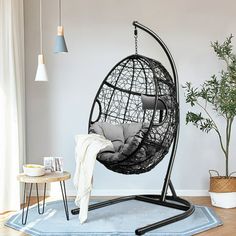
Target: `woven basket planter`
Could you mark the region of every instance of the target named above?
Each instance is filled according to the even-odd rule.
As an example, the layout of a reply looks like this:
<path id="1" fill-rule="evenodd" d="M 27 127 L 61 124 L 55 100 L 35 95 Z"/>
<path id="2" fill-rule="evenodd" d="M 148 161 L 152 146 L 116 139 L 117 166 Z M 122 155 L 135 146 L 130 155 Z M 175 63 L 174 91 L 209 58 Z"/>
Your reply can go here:
<path id="1" fill-rule="evenodd" d="M 208 191 L 213 192 L 221 193 L 226 192 L 236 192 L 236 177 L 232 177 L 217 176 L 213 177 L 210 177 L 210 190 Z"/>
<path id="2" fill-rule="evenodd" d="M 232 208 L 236 207 L 236 177 L 232 176 L 233 173 L 235 173 L 235 172 L 231 173 L 229 177 L 222 176 L 221 177 L 217 171 L 211 171 L 213 170 L 209 171 L 210 175 L 210 187 L 209 191 L 211 198 L 212 205 L 219 207 L 226 208 Z M 218 175 L 216 176 L 212 176 L 212 172 L 216 173 Z"/>
<path id="3" fill-rule="evenodd" d="M 231 175 L 236 174 L 236 172 L 232 172 L 229 176 L 229 177 L 224 176 L 220 176 L 218 172 L 219 171 L 213 170 L 209 170 L 210 178 L 210 187 L 209 192 L 223 193 L 236 192 L 236 177 Z M 213 173 L 217 175 L 213 176 Z"/>

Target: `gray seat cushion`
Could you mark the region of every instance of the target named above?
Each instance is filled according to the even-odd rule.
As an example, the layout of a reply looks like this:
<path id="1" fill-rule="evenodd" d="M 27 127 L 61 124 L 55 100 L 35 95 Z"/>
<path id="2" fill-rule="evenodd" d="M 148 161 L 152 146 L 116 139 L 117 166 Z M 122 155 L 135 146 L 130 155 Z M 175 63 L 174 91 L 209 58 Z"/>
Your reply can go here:
<path id="1" fill-rule="evenodd" d="M 148 128 L 147 123 L 145 126 L 141 123 L 131 123 L 114 125 L 104 122 L 95 122 L 90 128 L 90 132 L 99 134 L 110 140 L 113 144 L 113 150 L 110 148 L 106 148 L 100 151 L 98 155 L 99 162 L 108 163 L 116 163 L 121 161 L 125 159 L 134 152 L 135 152 L 142 140 L 144 134 L 147 132 Z"/>

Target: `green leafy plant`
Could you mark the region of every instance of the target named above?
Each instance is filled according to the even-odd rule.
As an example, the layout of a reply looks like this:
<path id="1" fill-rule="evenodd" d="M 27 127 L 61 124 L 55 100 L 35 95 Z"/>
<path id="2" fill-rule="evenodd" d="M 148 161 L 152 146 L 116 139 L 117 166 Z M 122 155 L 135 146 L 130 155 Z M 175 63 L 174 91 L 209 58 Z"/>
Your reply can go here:
<path id="1" fill-rule="evenodd" d="M 236 115 L 236 54 L 233 53 L 232 40 L 233 36 L 231 35 L 221 44 L 217 41 L 211 44 L 219 60 L 223 61 L 226 67 L 220 72 L 218 76 L 214 75 L 208 80 L 198 87 L 194 87 L 190 82 L 186 82 L 186 83 L 183 87 L 185 91 L 186 104 L 187 102 L 193 107 L 200 107 L 203 112 L 197 113 L 189 111 L 186 115 L 186 124 L 191 123 L 195 126 L 201 130 L 205 132 L 215 131 L 219 138 L 220 146 L 223 152 L 225 157 L 226 167 L 226 176 L 229 177 L 229 152 L 230 142 L 232 130 L 232 126 L 234 119 Z M 210 110 L 214 112 L 223 117 L 226 122 L 225 131 L 221 132 L 214 118 L 210 112 Z"/>

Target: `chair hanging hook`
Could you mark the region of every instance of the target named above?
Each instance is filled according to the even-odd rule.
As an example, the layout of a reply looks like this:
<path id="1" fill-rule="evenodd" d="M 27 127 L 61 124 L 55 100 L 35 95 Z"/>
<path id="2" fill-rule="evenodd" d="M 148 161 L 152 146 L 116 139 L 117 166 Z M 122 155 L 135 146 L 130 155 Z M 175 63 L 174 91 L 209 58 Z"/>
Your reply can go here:
<path id="1" fill-rule="evenodd" d="M 135 45 L 135 54 L 138 54 L 138 33 L 136 25 L 134 31 Z"/>

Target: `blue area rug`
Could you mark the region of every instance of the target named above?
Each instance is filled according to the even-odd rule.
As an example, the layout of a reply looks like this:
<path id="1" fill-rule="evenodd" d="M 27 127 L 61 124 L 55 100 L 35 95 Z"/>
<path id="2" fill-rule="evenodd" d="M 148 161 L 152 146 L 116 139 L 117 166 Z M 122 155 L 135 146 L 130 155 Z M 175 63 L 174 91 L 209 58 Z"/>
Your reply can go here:
<path id="1" fill-rule="evenodd" d="M 126 236 L 135 235 L 135 229 L 171 216 L 180 213 L 181 211 L 160 206 L 133 200 L 125 202 L 123 202 L 103 208 L 91 211 L 89 213 L 87 222 L 82 225 L 79 222 L 78 215 L 70 215 L 70 221 L 66 220 L 64 209 L 62 201 L 56 201 L 47 203 L 45 207 L 45 211 L 44 215 L 38 215 L 37 209 L 37 205 L 32 206 L 29 210 L 28 220 L 25 226 L 21 224 L 21 212 L 11 217 L 5 224 L 7 226 L 31 235 L 53 236 L 58 235 L 73 236 L 77 235 L 82 236 L 120 236 L 118 235 Z M 196 206 L 195 212 L 189 217 L 183 220 L 147 233 L 144 235 L 157 236 L 169 236 L 178 235 L 185 236 L 193 235 L 218 226 L 222 225 L 222 222 L 212 209 L 204 206 Z M 70 210 L 76 207 L 73 201 L 69 201 L 68 204 Z"/>

